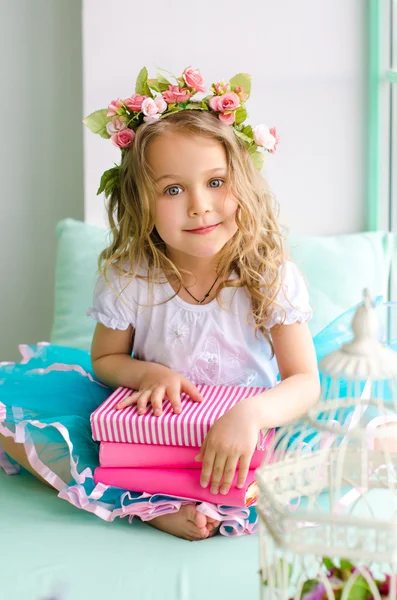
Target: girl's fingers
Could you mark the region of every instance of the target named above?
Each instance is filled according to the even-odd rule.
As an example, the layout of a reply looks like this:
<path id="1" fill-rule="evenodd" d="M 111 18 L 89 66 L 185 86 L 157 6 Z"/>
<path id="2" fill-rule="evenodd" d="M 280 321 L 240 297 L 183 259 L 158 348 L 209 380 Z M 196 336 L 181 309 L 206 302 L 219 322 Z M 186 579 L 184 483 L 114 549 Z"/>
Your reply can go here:
<path id="1" fill-rule="evenodd" d="M 118 410 L 134 404 L 136 404 L 137 400 L 139 396 L 142 392 L 136 391 L 129 396 L 125 398 L 117 404 L 115 408 Z"/>
<path id="2" fill-rule="evenodd" d="M 240 459 L 238 476 L 237 483 L 237 487 L 241 489 L 244 485 L 249 471 L 251 456 L 243 455 Z"/>
<path id="3" fill-rule="evenodd" d="M 155 416 L 160 416 L 162 413 L 162 405 L 165 393 L 165 387 L 161 386 L 156 388 L 152 391 L 151 398 L 151 403 L 154 413 Z"/>
<path id="4" fill-rule="evenodd" d="M 192 400 L 198 402 L 202 402 L 203 398 L 194 384 L 193 384 L 188 380 L 184 377 L 181 377 L 181 391 L 186 393 Z"/>
<path id="5" fill-rule="evenodd" d="M 176 387 L 171 387 L 166 389 L 166 395 L 173 408 L 174 412 L 178 414 L 181 412 L 181 402 L 179 389 Z"/>
<path id="6" fill-rule="evenodd" d="M 213 466 L 212 473 L 211 486 L 210 490 L 212 494 L 218 494 L 220 486 L 224 474 L 225 464 L 226 466 L 227 455 L 217 454 Z"/>
<path id="7" fill-rule="evenodd" d="M 147 403 L 152 393 L 152 390 L 146 390 L 142 392 L 137 401 L 137 410 L 138 414 L 142 414 L 146 413 Z"/>
<path id="8" fill-rule="evenodd" d="M 221 494 L 227 494 L 229 491 L 234 478 L 238 462 L 238 456 L 234 457 L 235 456 L 229 456 L 226 462 L 223 480 L 220 491 Z"/>
<path id="9" fill-rule="evenodd" d="M 197 456 L 193 459 L 197 462 L 202 462 L 204 458 L 207 442 L 207 438 L 206 436 Z"/>
<path id="10" fill-rule="evenodd" d="M 203 463 L 201 472 L 200 483 L 203 488 L 207 487 L 210 480 L 215 458 L 215 452 L 208 449 L 206 449 L 203 460 Z"/>

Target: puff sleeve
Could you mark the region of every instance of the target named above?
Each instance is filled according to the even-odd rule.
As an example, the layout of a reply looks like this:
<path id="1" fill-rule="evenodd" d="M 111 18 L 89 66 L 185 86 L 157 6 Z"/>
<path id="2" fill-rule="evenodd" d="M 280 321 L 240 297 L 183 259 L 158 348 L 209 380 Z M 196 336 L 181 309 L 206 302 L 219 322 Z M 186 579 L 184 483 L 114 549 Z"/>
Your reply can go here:
<path id="1" fill-rule="evenodd" d="M 92 317 L 98 322 L 111 329 L 126 330 L 131 324 L 135 328 L 136 317 L 131 296 L 131 292 L 133 287 L 128 279 L 120 277 L 111 266 L 106 272 L 107 282 L 103 275 L 98 278 L 93 295 L 93 306 L 87 309 L 87 315 Z"/>
<path id="2" fill-rule="evenodd" d="M 309 302 L 309 296 L 307 287 L 302 274 L 296 265 L 291 261 L 286 261 L 280 269 L 280 276 L 282 279 L 282 284 L 266 326 L 269 329 L 278 324 L 282 323 L 286 326 L 297 322 L 301 323 L 306 322 L 312 317 L 312 309 Z"/>

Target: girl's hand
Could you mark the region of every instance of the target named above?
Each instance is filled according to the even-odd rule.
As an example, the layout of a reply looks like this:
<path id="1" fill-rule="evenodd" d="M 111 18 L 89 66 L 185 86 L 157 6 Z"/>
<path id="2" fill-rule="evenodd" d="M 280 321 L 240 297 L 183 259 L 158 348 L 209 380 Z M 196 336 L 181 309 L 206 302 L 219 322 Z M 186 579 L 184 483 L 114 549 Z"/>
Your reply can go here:
<path id="1" fill-rule="evenodd" d="M 181 375 L 162 365 L 155 363 L 146 363 L 143 374 L 139 381 L 139 388 L 116 405 L 116 409 L 121 409 L 136 403 L 139 415 L 146 413 L 148 401 L 150 401 L 154 411 L 154 416 L 160 416 L 163 411 L 162 403 L 166 396 L 171 404 L 175 413 L 181 413 L 181 404 L 180 395 L 183 391 L 194 401 L 201 402 L 203 399 L 197 389 L 191 382 Z"/>
<path id="2" fill-rule="evenodd" d="M 239 464 L 237 487 L 242 488 L 245 483 L 248 473 L 252 456 L 255 450 L 258 439 L 259 430 L 254 418 L 253 412 L 249 410 L 249 405 L 244 401 L 235 406 L 214 423 L 204 441 L 196 460 L 203 462 L 200 482 L 202 487 L 207 487 L 212 478 L 210 492 L 214 494 L 220 493 L 224 495 L 228 493 L 234 477 L 237 466 Z"/>

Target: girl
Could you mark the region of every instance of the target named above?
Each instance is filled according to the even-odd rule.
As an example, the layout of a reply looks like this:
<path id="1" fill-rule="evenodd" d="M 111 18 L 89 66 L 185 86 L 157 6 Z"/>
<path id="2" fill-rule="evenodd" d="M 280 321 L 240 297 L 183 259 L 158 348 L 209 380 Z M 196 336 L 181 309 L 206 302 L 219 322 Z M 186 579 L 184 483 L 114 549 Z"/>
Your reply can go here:
<path id="1" fill-rule="evenodd" d="M 158 416 L 167 401 L 179 413 L 181 391 L 200 403 L 197 384 L 255 386 L 269 388 L 263 393 L 240 402 L 212 426 L 196 458 L 201 462 L 201 485 L 226 495 L 238 469 L 237 486 L 243 487 L 260 429 L 278 427 L 304 414 L 319 397 L 319 384 L 314 346 L 306 323 L 311 314 L 306 286 L 298 269 L 285 256 L 272 195 L 259 172 L 265 151 L 274 153 L 278 140 L 275 130 L 247 125 L 245 104 L 250 92 L 250 78 L 244 74 L 213 85 L 209 96 L 199 97 L 205 89 L 200 72 L 188 67 L 174 85 L 162 76 L 150 81 L 144 68 L 138 76 L 136 93 L 128 99 L 112 101 L 107 110 L 96 112 L 85 120 L 86 125 L 121 148 L 122 163 L 103 174 L 99 191 L 109 196 L 108 214 L 113 240 L 100 256 L 100 274 L 89 313 L 97 322 L 91 350 L 92 369 L 99 382 L 90 379 L 91 364 L 79 354 L 69 358 L 70 368 L 56 373 L 61 350 L 42 345 L 23 366 L 14 366 L 0 393 L 0 440 L 6 451 L 35 474 L 58 489 L 61 497 L 110 521 L 118 515 L 137 515 L 159 529 L 189 540 L 206 538 L 218 531 L 220 508 L 213 519 L 204 515 L 196 503 L 168 499 L 169 514 L 156 513 L 156 501 L 109 487 L 104 494 L 92 484 L 92 470 L 97 460 L 97 447 L 89 437 L 89 415 L 109 393 L 108 387 L 126 386 L 137 391 L 119 404 L 118 409 L 136 403 L 141 415 L 151 405 Z M 31 390 L 36 378 L 29 379 L 29 394 L 22 395 L 20 383 L 31 366 L 54 371 L 40 380 L 40 394 Z M 51 374 L 59 390 L 59 404 L 54 408 Z M 78 467 L 70 442 L 78 449 Z M 24 422 L 16 436 L 16 424 Z M 276 386 L 278 372 L 282 381 Z"/>
<path id="2" fill-rule="evenodd" d="M 311 314 L 306 287 L 294 263 L 286 261 L 270 193 L 264 181 L 255 169 L 250 152 L 220 109 L 225 103 L 225 94 L 246 96 L 240 89 L 230 92 L 230 87 L 218 83 L 206 110 L 189 110 L 185 107 L 168 115 L 159 101 L 157 116 L 163 108 L 162 118 L 148 119 L 135 128 L 133 140 L 123 154 L 119 187 L 112 191 L 108 211 L 114 240 L 101 256 L 101 275 L 95 291 L 94 307 L 89 313 L 98 321 L 91 350 L 93 369 L 98 378 L 112 387 L 123 386 L 137 390 L 120 403 L 118 409 L 135 403 L 141 415 L 150 403 L 156 415 L 161 415 L 164 400 L 170 401 L 175 412 L 180 411 L 180 393 L 185 392 L 195 401 L 201 401 L 196 384 L 255 386 L 271 388 L 265 393 L 239 403 L 213 425 L 197 457 L 202 462 L 201 485 L 226 495 L 238 467 L 238 486 L 243 487 L 260 429 L 279 426 L 302 415 L 318 399 L 319 389 L 315 352 L 306 322 Z M 191 506 L 185 506 L 177 513 L 152 520 L 153 525 L 181 537 L 206 537 L 214 528 Z M 129 100 L 143 103 L 142 113 L 151 102 L 136 97 Z M 117 115 L 108 130 L 114 131 L 120 124 Z M 196 91 L 199 73 L 195 70 L 196 85 L 186 93 Z M 275 387 L 278 369 L 282 382 Z M 180 81 L 185 81 L 191 70 L 187 69 Z M 117 132 L 112 141 L 120 144 Z"/>

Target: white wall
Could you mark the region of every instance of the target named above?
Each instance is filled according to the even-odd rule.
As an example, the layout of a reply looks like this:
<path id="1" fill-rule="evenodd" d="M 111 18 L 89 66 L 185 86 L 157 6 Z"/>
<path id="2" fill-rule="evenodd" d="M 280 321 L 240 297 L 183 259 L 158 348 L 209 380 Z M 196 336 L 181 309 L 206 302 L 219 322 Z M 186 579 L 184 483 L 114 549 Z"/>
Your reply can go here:
<path id="1" fill-rule="evenodd" d="M 83 218 L 82 93 L 81 40 L 81 0 L 0 0 L 0 53 L 1 91 L 0 96 L 1 136 L 0 179 L 1 183 L 0 206 L 0 360 L 14 360 L 18 357 L 17 343 L 31 343 L 49 339 L 53 315 L 53 296 L 56 242 L 55 227 L 58 220 L 65 217 Z"/>
<path id="2" fill-rule="evenodd" d="M 152 0 L 149 4 L 120 0 L 115 5 L 109 0 L 83 0 L 84 109 L 85 115 L 105 106 L 117 96 L 126 97 L 133 92 L 137 73 L 144 64 L 152 76 L 156 74 L 156 65 L 179 75 L 188 64 L 201 70 L 207 84 L 243 71 L 253 76 L 253 93 L 247 105 L 250 124 L 264 123 L 276 125 L 282 138 L 277 155 L 268 158 L 265 172 L 282 207 L 281 218 L 293 233 L 343 233 L 365 229 L 366 184 L 367 38 L 366 13 L 368 4 L 360 0 L 231 0 L 227 3 Z M 85 212 L 87 221 L 97 224 L 104 223 L 103 198 L 95 197 L 102 172 L 119 159 L 119 152 L 107 141 L 86 131 L 84 135 L 85 183 Z"/>

